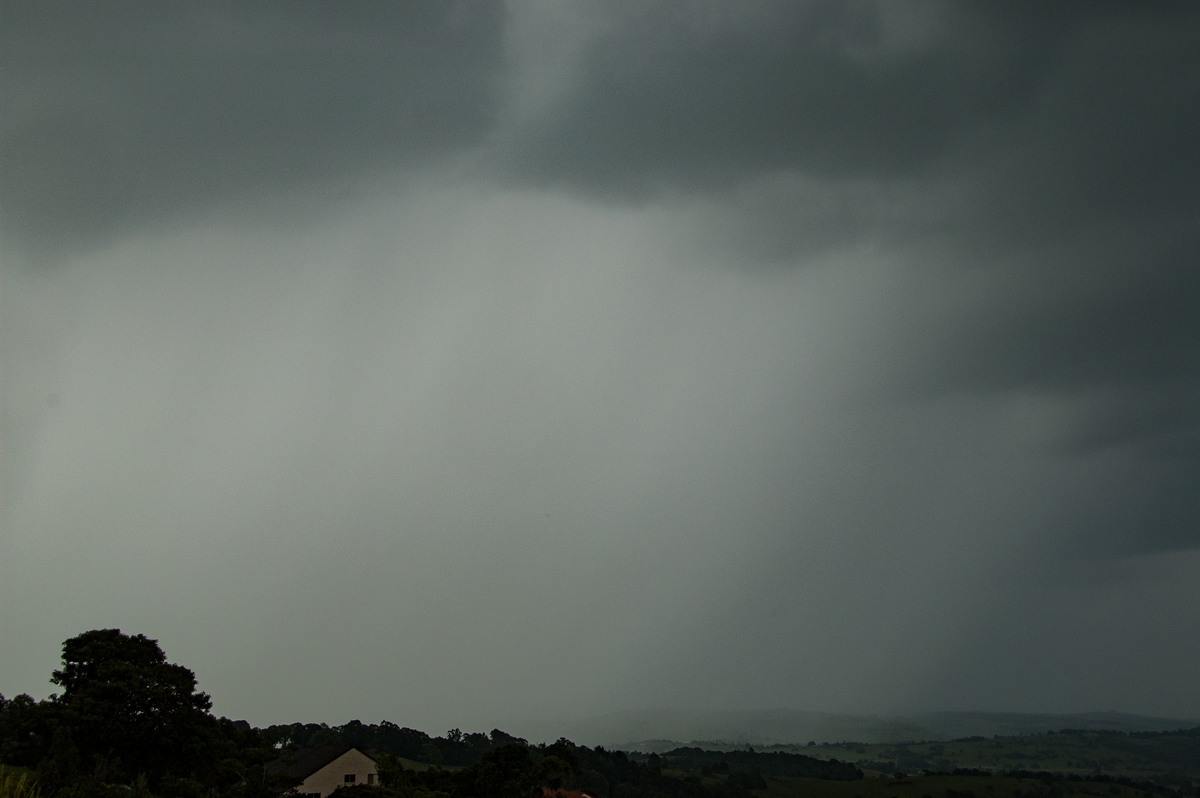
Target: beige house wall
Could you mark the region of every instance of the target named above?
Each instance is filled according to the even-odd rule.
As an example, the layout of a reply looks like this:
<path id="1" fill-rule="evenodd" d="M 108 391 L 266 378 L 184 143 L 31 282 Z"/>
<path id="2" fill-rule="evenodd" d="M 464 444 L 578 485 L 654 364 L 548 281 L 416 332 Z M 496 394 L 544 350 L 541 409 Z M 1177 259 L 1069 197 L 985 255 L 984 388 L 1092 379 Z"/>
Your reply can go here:
<path id="1" fill-rule="evenodd" d="M 378 773 L 375 761 L 356 749 L 351 749 L 340 756 L 305 779 L 294 791 L 302 796 L 318 794 L 325 798 L 338 787 L 356 784 L 378 784 Z M 347 774 L 355 777 L 353 782 L 346 781 Z"/>

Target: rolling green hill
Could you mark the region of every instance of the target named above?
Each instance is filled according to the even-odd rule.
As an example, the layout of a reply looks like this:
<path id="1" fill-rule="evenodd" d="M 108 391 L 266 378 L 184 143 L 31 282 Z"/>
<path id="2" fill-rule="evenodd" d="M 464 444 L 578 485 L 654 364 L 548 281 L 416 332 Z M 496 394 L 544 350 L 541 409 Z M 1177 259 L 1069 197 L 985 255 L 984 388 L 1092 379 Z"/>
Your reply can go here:
<path id="1" fill-rule="evenodd" d="M 886 773 L 978 769 L 991 772 L 1038 771 L 1080 775 L 1100 774 L 1141 778 L 1167 773 L 1176 773 L 1200 777 L 1200 728 L 1170 732 L 1138 732 L 1070 730 L 1041 734 L 984 738 L 978 736 L 949 741 L 891 744 L 844 743 L 797 746 L 773 746 L 763 749 L 806 753 L 810 756 L 852 762 L 863 768 Z"/>

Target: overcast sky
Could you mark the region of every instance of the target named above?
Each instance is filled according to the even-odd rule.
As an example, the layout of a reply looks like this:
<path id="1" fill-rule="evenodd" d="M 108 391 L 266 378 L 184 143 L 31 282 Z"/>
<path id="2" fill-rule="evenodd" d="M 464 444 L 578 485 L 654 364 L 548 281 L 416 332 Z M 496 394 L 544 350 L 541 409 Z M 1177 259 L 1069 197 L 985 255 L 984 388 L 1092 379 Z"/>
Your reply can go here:
<path id="1" fill-rule="evenodd" d="M 426 730 L 520 728 L 521 721 L 648 707 L 787 708 L 887 714 L 910 709 L 1130 712 L 1200 718 L 1200 27 L 1197 3 L 733 2 L 95 3 L 0 3 L 0 469 L 0 692 L 45 697 L 65 638 L 109 626 L 158 639 L 170 659 L 193 669 L 217 713 L 258 723 L 386 720 Z"/>

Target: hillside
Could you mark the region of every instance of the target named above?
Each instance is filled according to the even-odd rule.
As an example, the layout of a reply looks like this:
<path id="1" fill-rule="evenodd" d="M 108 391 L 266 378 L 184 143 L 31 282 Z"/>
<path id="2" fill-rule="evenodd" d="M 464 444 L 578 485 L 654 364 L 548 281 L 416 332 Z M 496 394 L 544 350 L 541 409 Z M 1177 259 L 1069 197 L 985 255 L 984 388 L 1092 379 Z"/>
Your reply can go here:
<path id="1" fill-rule="evenodd" d="M 635 751 L 665 751 L 684 745 L 730 746 L 823 743 L 846 741 L 876 744 L 921 741 L 946 741 L 972 736 L 1010 736 L 1045 733 L 1066 728 L 1102 731 L 1143 732 L 1169 731 L 1200 726 L 1200 719 L 1176 719 L 1117 713 L 1051 714 L 968 712 L 934 712 L 892 716 L 880 716 L 786 710 L 744 711 L 693 711 L 662 709 L 611 713 L 591 718 L 521 726 L 529 738 L 553 740 L 562 735 L 585 744 Z"/>
<path id="2" fill-rule="evenodd" d="M 1101 774 L 1133 778 L 1150 778 L 1169 773 L 1200 777 L 1200 728 L 1170 732 L 1140 732 L 1069 730 L 1042 734 L 985 738 L 973 737 L 955 740 L 899 744 L 840 743 L 797 746 L 773 746 L 762 750 L 796 752 L 823 759 L 836 759 L 853 763 L 860 767 L 886 773 L 971 769 L 989 772 L 1040 771 L 1077 775 Z"/>

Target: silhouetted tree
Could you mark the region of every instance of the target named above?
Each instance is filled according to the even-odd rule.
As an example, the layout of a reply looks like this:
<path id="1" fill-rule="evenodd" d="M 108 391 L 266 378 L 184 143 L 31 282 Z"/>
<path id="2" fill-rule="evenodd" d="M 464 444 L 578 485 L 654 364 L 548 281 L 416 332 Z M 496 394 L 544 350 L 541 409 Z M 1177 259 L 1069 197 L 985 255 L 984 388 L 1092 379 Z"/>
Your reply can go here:
<path id="1" fill-rule="evenodd" d="M 194 673 L 181 665 L 169 663 L 156 641 L 141 635 L 129 636 L 116 629 L 88 631 L 63 643 L 63 669 L 54 671 L 51 681 L 65 690 L 51 700 L 60 738 L 54 741 L 55 746 L 69 746 L 80 754 L 95 780 L 128 783 L 139 774 L 147 774 L 153 782 L 165 777 L 188 778 L 213 775 L 215 746 L 219 733 L 215 719 L 208 713 L 212 703 L 207 695 L 197 691 Z"/>

